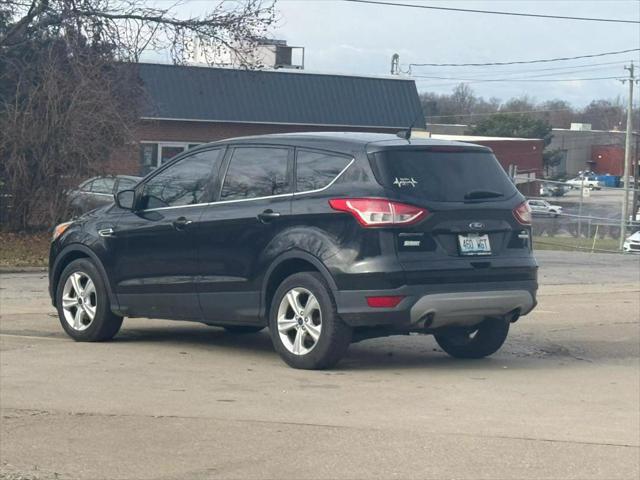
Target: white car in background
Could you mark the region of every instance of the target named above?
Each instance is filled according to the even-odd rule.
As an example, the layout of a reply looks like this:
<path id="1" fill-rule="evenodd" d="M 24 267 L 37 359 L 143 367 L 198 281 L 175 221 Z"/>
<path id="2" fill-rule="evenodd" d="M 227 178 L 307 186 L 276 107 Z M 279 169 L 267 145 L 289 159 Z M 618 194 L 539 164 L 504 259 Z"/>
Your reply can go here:
<path id="1" fill-rule="evenodd" d="M 529 199 L 528 203 L 534 216 L 538 216 L 557 217 L 562 214 L 562 207 L 558 205 L 551 204 L 545 200 Z"/>
<path id="2" fill-rule="evenodd" d="M 599 190 L 602 188 L 602 184 L 597 180 L 593 177 L 579 177 L 574 178 L 566 181 L 565 184 L 571 186 L 569 187 L 580 189 L 581 187 L 588 188 L 591 190 Z"/>
<path id="3" fill-rule="evenodd" d="M 636 253 L 640 254 L 640 231 L 638 231 L 626 238 L 625 242 L 623 244 L 623 251 L 627 253 Z"/>

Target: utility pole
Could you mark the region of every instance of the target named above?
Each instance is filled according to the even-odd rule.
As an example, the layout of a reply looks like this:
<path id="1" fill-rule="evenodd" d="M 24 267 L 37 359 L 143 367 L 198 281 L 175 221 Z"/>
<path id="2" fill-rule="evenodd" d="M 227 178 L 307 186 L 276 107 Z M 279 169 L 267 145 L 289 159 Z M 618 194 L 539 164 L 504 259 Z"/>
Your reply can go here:
<path id="1" fill-rule="evenodd" d="M 391 63 L 391 75 L 399 75 L 399 54 L 395 52 L 392 56 Z"/>
<path id="2" fill-rule="evenodd" d="M 629 187 L 630 183 L 629 172 L 631 156 L 632 122 L 633 98 L 633 93 L 635 80 L 634 71 L 634 65 L 632 61 L 630 65 L 623 68 L 629 71 L 629 78 L 621 81 L 624 83 L 628 81 L 629 85 L 629 89 L 627 113 L 624 170 L 623 174 L 624 184 L 624 195 L 622 209 L 622 216 L 620 226 L 620 238 L 619 247 L 621 251 L 626 237 L 626 228 L 629 218 Z"/>
<path id="3" fill-rule="evenodd" d="M 640 166 L 640 132 L 633 132 L 633 136 L 635 137 L 635 150 L 634 148 L 635 163 L 632 161 L 633 175 L 634 180 L 633 184 L 634 186 L 632 198 L 633 200 L 631 204 L 631 216 L 633 221 L 637 220 L 635 216 L 640 209 L 640 200 L 639 196 L 640 188 L 639 180 Z"/>

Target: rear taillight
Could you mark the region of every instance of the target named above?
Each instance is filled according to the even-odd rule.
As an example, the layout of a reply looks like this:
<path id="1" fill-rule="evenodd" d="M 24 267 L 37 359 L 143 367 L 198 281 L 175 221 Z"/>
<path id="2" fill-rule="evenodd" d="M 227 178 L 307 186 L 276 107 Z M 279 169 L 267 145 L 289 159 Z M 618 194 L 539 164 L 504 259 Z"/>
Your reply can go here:
<path id="1" fill-rule="evenodd" d="M 373 198 L 354 198 L 352 199 L 333 199 L 329 200 L 330 207 L 336 210 L 351 213 L 362 226 L 369 227 L 403 225 L 407 225 L 415 223 L 426 217 L 429 213 L 426 209 L 414 206 L 383 199 Z"/>
<path id="2" fill-rule="evenodd" d="M 520 224 L 527 225 L 531 225 L 532 217 L 531 209 L 527 201 L 525 201 L 513 210 L 513 214 L 516 219 Z"/>

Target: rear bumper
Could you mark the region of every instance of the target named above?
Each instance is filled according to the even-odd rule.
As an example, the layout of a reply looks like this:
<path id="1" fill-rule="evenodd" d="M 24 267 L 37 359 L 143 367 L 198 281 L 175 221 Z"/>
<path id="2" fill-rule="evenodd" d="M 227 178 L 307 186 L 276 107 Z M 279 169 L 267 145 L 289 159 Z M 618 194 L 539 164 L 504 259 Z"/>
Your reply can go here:
<path id="1" fill-rule="evenodd" d="M 336 293 L 337 312 L 345 322 L 353 327 L 365 327 L 386 326 L 404 330 L 413 330 L 434 329 L 449 326 L 475 325 L 488 317 L 515 317 L 528 314 L 536 305 L 537 281 L 524 281 L 520 282 L 494 282 L 490 284 L 420 285 L 406 286 L 391 290 L 378 290 L 340 291 Z M 367 296 L 392 296 L 405 296 L 395 308 L 372 308 L 367 305 Z"/>

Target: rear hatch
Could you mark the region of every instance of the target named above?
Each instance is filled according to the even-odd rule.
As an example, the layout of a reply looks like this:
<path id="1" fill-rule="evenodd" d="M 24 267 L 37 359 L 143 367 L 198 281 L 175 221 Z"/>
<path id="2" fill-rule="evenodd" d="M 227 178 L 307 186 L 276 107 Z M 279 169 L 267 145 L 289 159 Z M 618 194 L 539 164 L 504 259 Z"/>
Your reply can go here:
<path id="1" fill-rule="evenodd" d="M 517 220 L 513 211 L 525 201 L 488 147 L 464 146 L 412 147 L 389 148 L 370 153 L 370 162 L 378 181 L 385 189 L 387 196 L 392 200 L 424 208 L 429 212 L 424 219 L 414 224 L 394 230 L 397 255 L 408 276 L 409 283 L 422 283 L 430 279 L 432 283 L 448 283 L 489 280 L 528 280 L 532 278 L 531 266 L 535 265 L 530 248 L 530 228 Z M 415 273 L 413 282 L 411 272 Z"/>

